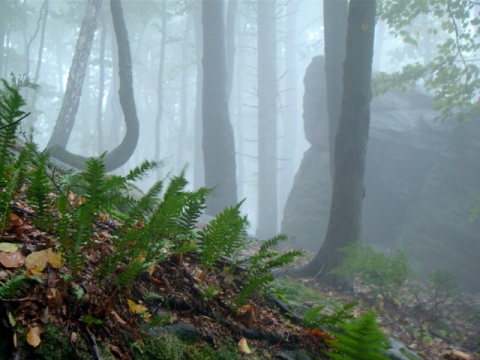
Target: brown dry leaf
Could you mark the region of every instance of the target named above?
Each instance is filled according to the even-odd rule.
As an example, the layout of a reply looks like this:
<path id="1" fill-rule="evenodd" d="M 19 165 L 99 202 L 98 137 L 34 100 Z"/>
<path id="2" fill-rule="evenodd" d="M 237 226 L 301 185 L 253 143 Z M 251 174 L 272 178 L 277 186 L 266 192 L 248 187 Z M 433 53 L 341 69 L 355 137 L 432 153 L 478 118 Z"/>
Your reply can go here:
<path id="1" fill-rule="evenodd" d="M 6 252 L 8 253 L 12 252 L 16 252 L 18 250 L 19 246 L 18 244 L 7 242 L 3 242 L 1 243 L 0 244 L 0 251 Z"/>
<path id="2" fill-rule="evenodd" d="M 118 314 L 118 313 L 113 310 L 112 309 L 111 313 L 120 324 L 125 325 L 127 324 L 127 322 L 121 318 Z"/>
<path id="3" fill-rule="evenodd" d="M 18 227 L 23 225 L 23 220 L 17 215 L 13 213 L 10 213 L 9 216 L 9 225 L 12 227 Z"/>
<path id="4" fill-rule="evenodd" d="M 0 252 L 0 264 L 4 266 L 6 268 L 17 268 L 23 266 L 25 262 L 25 258 L 21 252 L 20 251 L 10 252 L 2 252 L 4 251 Z"/>
<path id="5" fill-rule="evenodd" d="M 34 326 L 30 328 L 27 334 L 26 339 L 28 343 L 29 344 L 34 347 L 37 347 L 41 342 L 40 335 L 43 331 L 42 327 L 38 326 Z"/>
<path id="6" fill-rule="evenodd" d="M 237 313 L 236 320 L 241 322 L 242 323 L 247 327 L 251 327 L 256 320 L 255 313 L 252 306 L 250 305 L 242 305 L 244 306 L 239 307 L 237 311 Z"/>
<path id="7" fill-rule="evenodd" d="M 237 347 L 239 351 L 247 355 L 252 353 L 252 352 L 248 345 L 247 341 L 243 336 L 238 343 Z"/>

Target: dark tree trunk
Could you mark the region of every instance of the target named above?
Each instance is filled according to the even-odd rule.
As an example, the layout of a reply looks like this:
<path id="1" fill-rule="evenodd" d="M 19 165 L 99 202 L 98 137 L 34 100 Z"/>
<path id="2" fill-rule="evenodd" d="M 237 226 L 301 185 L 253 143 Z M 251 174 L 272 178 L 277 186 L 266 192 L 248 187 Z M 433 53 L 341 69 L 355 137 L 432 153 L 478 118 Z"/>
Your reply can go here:
<path id="1" fill-rule="evenodd" d="M 203 0 L 202 4 L 203 44 L 203 92 L 202 107 L 203 129 L 203 149 L 205 172 L 205 187 L 214 188 L 214 192 L 208 197 L 206 213 L 210 215 L 214 215 L 220 212 L 227 206 L 232 206 L 237 202 L 236 169 L 234 137 L 229 117 L 227 93 L 227 81 L 225 39 L 224 6 L 222 0 Z"/>
<path id="2" fill-rule="evenodd" d="M 119 97 L 121 106 L 125 117 L 126 129 L 126 133 L 124 138 L 120 145 L 106 155 L 104 160 L 106 171 L 112 171 L 126 163 L 133 153 L 137 145 L 139 136 L 139 124 L 134 97 L 132 70 L 132 60 L 131 56 L 127 30 L 120 0 L 111 0 L 110 4 L 114 28 L 117 41 L 119 60 L 119 76 L 120 80 Z M 83 169 L 86 158 L 82 156 L 70 153 L 64 148 L 57 145 L 50 150 L 52 156 L 65 163 L 76 168 Z"/>
<path id="3" fill-rule="evenodd" d="M 97 17 L 102 1 L 100 0 L 90 0 L 87 6 L 87 10 L 82 22 L 79 36 L 76 46 L 70 70 L 65 93 L 61 108 L 50 139 L 46 148 L 51 148 L 56 145 L 62 148 L 66 148 L 69 139 L 73 128 L 78 110 L 84 80 L 85 76 L 92 43 L 97 23 Z"/>
<path id="4" fill-rule="evenodd" d="M 160 48 L 160 55 L 158 72 L 157 83 L 157 112 L 155 120 L 155 144 L 154 157 L 155 161 L 161 161 L 161 126 L 163 114 L 163 103 L 164 99 L 163 90 L 164 82 L 163 78 L 165 65 L 165 55 L 167 32 L 167 23 L 166 8 L 167 2 L 166 0 L 162 0 L 162 17 L 161 15 L 162 23 L 161 33 Z M 161 170 L 158 166 L 156 173 L 157 180 L 161 180 Z"/>
<path id="5" fill-rule="evenodd" d="M 276 122 L 277 108 L 276 45 L 276 4 L 274 0 L 267 1 L 259 0 L 258 5 L 258 184 L 258 222 L 256 236 L 260 238 L 268 238 L 278 233 L 277 188 L 277 126 Z"/>
<path id="6" fill-rule="evenodd" d="M 334 165 L 335 169 L 330 217 L 327 232 L 324 243 L 312 261 L 304 267 L 298 270 L 296 274 L 311 276 L 319 276 L 327 283 L 338 286 L 344 285 L 343 279 L 330 273 L 335 267 L 340 265 L 343 259 L 343 254 L 338 250 L 358 240 L 360 235 L 362 202 L 365 194 L 364 183 L 365 160 L 370 118 L 371 82 L 375 21 L 375 0 L 351 0 L 349 6 L 346 53 L 344 68 L 344 77 L 341 115 L 335 142 Z"/>
<path id="7" fill-rule="evenodd" d="M 334 178 L 334 150 L 335 138 L 341 111 L 342 103 L 343 67 L 345 56 L 345 49 L 347 26 L 348 0 L 327 0 L 323 2 L 324 20 L 325 58 L 325 65 L 327 96 L 327 108 L 329 116 L 329 138 L 330 160 L 330 169 L 332 182 Z"/>

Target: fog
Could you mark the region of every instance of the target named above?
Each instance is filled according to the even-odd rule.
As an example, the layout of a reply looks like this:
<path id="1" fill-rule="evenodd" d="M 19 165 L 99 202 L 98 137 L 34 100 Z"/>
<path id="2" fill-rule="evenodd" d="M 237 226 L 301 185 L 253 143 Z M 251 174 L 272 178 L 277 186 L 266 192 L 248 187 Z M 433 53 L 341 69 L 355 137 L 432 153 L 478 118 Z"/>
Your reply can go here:
<path id="1" fill-rule="evenodd" d="M 404 93 L 393 91 L 373 99 L 369 142 L 366 167 L 366 195 L 364 203 L 363 237 L 382 249 L 406 246 L 415 254 L 429 262 L 435 267 L 445 252 L 453 253 L 449 269 L 466 276 L 465 284 L 478 290 L 478 258 L 480 247 L 478 221 L 468 221 L 480 191 L 478 184 L 480 167 L 476 158 L 480 146 L 478 122 L 461 123 L 453 116 L 442 122 L 437 120 L 439 113 L 432 110 L 433 94 L 424 89 L 422 80 Z M 203 186 L 204 177 L 199 158 L 200 86 L 198 73 L 202 65 L 201 34 L 201 1 L 122 0 L 132 58 L 133 87 L 140 130 L 138 145 L 126 164 L 113 172 L 123 174 L 144 160 L 162 161 L 160 171 L 138 185 L 146 191 L 157 179 L 180 173 L 183 168 L 192 188 Z M 277 0 L 275 25 L 276 87 L 268 90 L 276 96 L 275 122 L 276 126 L 276 183 L 269 184 L 276 194 L 275 216 L 276 229 L 266 236 L 285 230 L 291 238 L 290 244 L 317 252 L 326 230 L 331 192 L 326 95 L 321 89 L 318 100 L 320 116 L 315 127 L 321 133 L 313 134 L 304 119 L 304 75 L 314 56 L 324 55 L 323 1 Z M 37 92 L 29 90 L 24 93 L 31 116 L 21 126 L 43 150 L 50 140 L 62 103 L 82 21 L 87 8 L 87 1 L 24 0 L 0 2 L 0 31 L 3 41 L 0 51 L 0 77 L 7 79 L 25 75 L 41 87 Z M 255 1 L 239 1 L 234 13 L 233 62 L 229 103 L 229 115 L 234 134 L 238 201 L 245 198 L 242 209 L 251 222 L 250 233 L 255 234 L 259 224 L 259 122 L 257 5 Z M 126 130 L 118 97 L 118 55 L 109 2 L 104 0 L 98 17 L 79 106 L 67 150 L 85 156 L 97 156 L 116 147 L 122 140 Z M 425 25 L 432 20 L 426 15 L 414 21 L 409 29 L 418 46 L 407 44 L 382 21 L 377 22 L 373 67 L 374 73 L 391 73 L 415 62 L 426 63 L 437 56 L 437 45 L 448 35 L 439 28 L 437 33 L 427 33 Z M 319 137 L 323 143 L 310 183 L 309 197 L 299 199 L 284 216 L 286 204 L 305 153 L 310 147 L 309 136 Z M 165 40 L 163 73 L 159 76 L 162 53 L 162 35 Z M 166 4 L 165 23 L 162 19 L 162 3 Z"/>

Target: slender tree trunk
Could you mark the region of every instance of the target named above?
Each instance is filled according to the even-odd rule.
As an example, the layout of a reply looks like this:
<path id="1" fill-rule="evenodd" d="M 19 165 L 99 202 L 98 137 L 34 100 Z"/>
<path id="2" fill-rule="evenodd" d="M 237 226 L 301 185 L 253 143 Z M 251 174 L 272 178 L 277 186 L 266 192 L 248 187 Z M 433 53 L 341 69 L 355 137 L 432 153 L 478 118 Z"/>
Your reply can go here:
<path id="1" fill-rule="evenodd" d="M 163 114 L 163 104 L 164 98 L 163 85 L 164 79 L 163 81 L 165 62 L 165 55 L 167 32 L 167 21 L 166 10 L 167 0 L 162 0 L 162 22 L 160 48 L 160 54 L 158 75 L 157 82 L 157 112 L 155 120 L 155 144 L 154 157 L 155 161 L 161 161 L 161 126 Z M 161 180 L 161 170 L 158 166 L 156 174 L 157 180 Z"/>
<path id="2" fill-rule="evenodd" d="M 296 57 L 297 49 L 296 34 L 299 3 L 295 1 L 289 1 L 285 9 L 286 15 L 285 61 L 285 65 L 286 73 L 285 78 L 284 103 L 285 109 L 284 113 L 283 140 L 281 149 L 283 162 L 279 174 L 279 207 L 281 210 L 284 206 L 288 195 L 293 183 L 294 173 L 294 163 L 297 141 L 297 130 L 300 117 L 297 110 L 298 106 L 298 74 Z"/>
<path id="3" fill-rule="evenodd" d="M 5 48 L 6 26 L 6 20 L 3 15 L 4 14 L 0 15 L 0 76 L 4 78 L 4 68 Z"/>
<path id="4" fill-rule="evenodd" d="M 215 190 L 207 199 L 207 205 L 206 214 L 215 215 L 220 212 L 226 207 L 237 203 L 237 195 L 235 149 L 233 131 L 229 117 L 227 92 L 226 88 L 227 84 L 225 40 L 224 7 L 222 0 L 203 0 L 202 4 L 203 46 L 203 88 L 202 97 L 203 141 L 202 145 L 204 158 L 205 172 L 205 186 Z"/>
<path id="5" fill-rule="evenodd" d="M 204 186 L 205 182 L 202 142 L 203 136 L 202 113 L 202 98 L 203 76 L 203 67 L 200 59 L 202 58 L 203 50 L 203 32 L 200 11 L 194 11 L 193 19 L 195 38 L 195 44 L 197 63 L 196 85 L 196 89 L 194 117 L 194 139 L 193 182 L 194 190 Z"/>
<path id="6" fill-rule="evenodd" d="M 236 13 L 238 5 L 238 0 L 229 0 L 228 3 L 226 18 L 226 55 L 227 77 L 227 96 L 229 100 L 231 97 L 234 70 L 235 50 L 235 45 Z"/>
<path id="7" fill-rule="evenodd" d="M 105 168 L 107 172 L 112 171 L 123 165 L 130 159 L 136 148 L 139 137 L 139 122 L 137 114 L 133 87 L 132 62 L 128 34 L 122 9 L 121 0 L 110 0 L 110 5 L 113 22 L 118 48 L 119 72 L 120 86 L 118 92 L 126 126 L 126 133 L 121 143 L 104 157 Z M 64 148 L 57 145 L 50 150 L 51 156 L 69 165 L 80 169 L 84 169 L 84 164 L 87 158 L 83 156 L 70 153 Z"/>
<path id="8" fill-rule="evenodd" d="M 97 153 L 101 154 L 104 148 L 103 121 L 103 104 L 105 89 L 105 65 L 106 43 L 106 26 L 104 17 L 103 13 L 100 15 L 101 19 L 101 32 L 100 43 L 99 66 L 99 74 L 98 97 L 96 106 L 97 116 L 96 122 L 97 136 Z"/>
<path id="9" fill-rule="evenodd" d="M 345 49 L 347 26 L 348 0 L 326 0 L 323 2 L 324 10 L 324 28 L 325 50 L 325 64 L 327 95 L 327 106 L 329 117 L 329 132 L 330 166 L 332 182 L 334 178 L 334 154 L 335 138 L 340 117 L 342 102 L 343 71 L 343 67 L 345 56 Z"/>
<path id="10" fill-rule="evenodd" d="M 276 47 L 276 4 L 274 0 L 268 1 L 258 0 L 258 7 L 258 184 L 258 220 L 256 236 L 260 238 L 267 238 L 276 234 L 278 230 L 277 191 L 277 126 L 276 122 L 277 108 Z"/>
<path id="11" fill-rule="evenodd" d="M 189 51 L 188 53 L 189 36 L 191 28 L 191 23 L 190 19 L 192 15 L 190 13 L 186 22 L 184 35 L 181 46 L 182 69 L 180 91 L 180 125 L 178 133 L 177 150 L 177 169 L 179 170 L 185 167 L 185 141 L 188 125 L 188 82 L 190 70 L 190 67 L 188 59 Z"/>
<path id="12" fill-rule="evenodd" d="M 51 148 L 56 145 L 62 148 L 66 148 L 69 139 L 73 128 L 78 110 L 81 94 L 89 57 L 97 22 L 97 17 L 102 1 L 100 0 L 89 0 L 87 7 L 86 13 L 83 19 L 70 70 L 65 93 L 61 108 L 50 139 L 46 148 Z"/>
<path id="13" fill-rule="evenodd" d="M 321 278 L 327 283 L 338 286 L 346 285 L 343 278 L 330 274 L 330 271 L 342 264 L 343 254 L 338 250 L 360 239 L 362 204 L 365 194 L 364 183 L 365 161 L 370 119 L 371 85 L 375 23 L 375 0 L 351 0 L 349 6 L 346 53 L 344 68 L 344 77 L 341 115 L 335 142 L 334 165 L 335 169 L 330 217 L 325 240 L 319 251 L 311 262 L 296 272 L 300 275 L 317 276 Z"/>

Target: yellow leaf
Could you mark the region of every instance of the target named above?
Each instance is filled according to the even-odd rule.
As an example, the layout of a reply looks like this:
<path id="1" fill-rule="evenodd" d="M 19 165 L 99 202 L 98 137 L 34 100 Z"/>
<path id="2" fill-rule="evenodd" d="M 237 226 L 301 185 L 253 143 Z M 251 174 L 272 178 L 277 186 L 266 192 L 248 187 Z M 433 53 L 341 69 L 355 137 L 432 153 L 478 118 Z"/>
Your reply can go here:
<path id="1" fill-rule="evenodd" d="M 127 299 L 127 302 L 130 309 L 134 314 L 139 314 L 143 316 L 144 317 L 148 317 L 149 314 L 148 314 L 147 310 L 147 307 L 141 304 L 137 304 L 133 301 L 129 299 Z"/>
<path id="2" fill-rule="evenodd" d="M 8 318 L 10 326 L 13 327 L 16 325 L 16 321 L 11 313 L 12 312 L 8 312 Z"/>
<path id="3" fill-rule="evenodd" d="M 7 253 L 12 252 L 13 252 L 17 251 L 19 247 L 17 244 L 7 242 L 3 242 L 1 243 L 0 244 L 0 251 L 7 252 Z"/>
<path id="4" fill-rule="evenodd" d="M 243 336 L 238 343 L 237 347 L 239 351 L 245 354 L 251 354 L 252 352 L 248 345 L 247 341 Z"/>
<path id="5" fill-rule="evenodd" d="M 41 342 L 40 335 L 43 331 L 43 329 L 39 326 L 35 326 L 30 328 L 27 334 L 26 339 L 28 343 L 29 344 L 34 347 L 37 347 Z"/>
<path id="6" fill-rule="evenodd" d="M 52 248 L 48 248 L 50 249 L 47 249 L 48 261 L 53 268 L 58 269 L 62 266 L 62 258 L 61 254 L 57 253 L 54 252 Z"/>
<path id="7" fill-rule="evenodd" d="M 27 256 L 25 260 L 25 265 L 28 270 L 36 269 L 41 272 L 45 268 L 48 263 L 54 268 L 60 268 L 62 265 L 62 259 L 60 254 L 54 252 L 52 248 L 47 249 L 32 253 Z"/>

